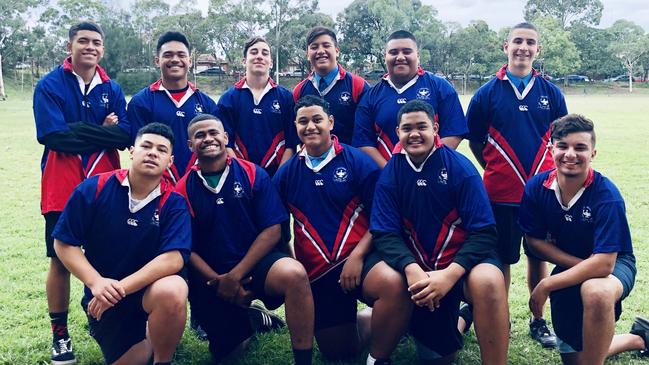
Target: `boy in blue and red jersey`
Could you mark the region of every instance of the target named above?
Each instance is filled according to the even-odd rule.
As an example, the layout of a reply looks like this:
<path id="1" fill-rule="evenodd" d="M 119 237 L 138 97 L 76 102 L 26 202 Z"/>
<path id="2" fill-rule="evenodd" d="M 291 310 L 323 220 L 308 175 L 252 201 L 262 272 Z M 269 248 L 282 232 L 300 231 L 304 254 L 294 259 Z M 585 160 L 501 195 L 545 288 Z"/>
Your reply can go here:
<path id="1" fill-rule="evenodd" d="M 511 280 L 510 265 L 519 261 L 522 234 L 516 222 L 520 202 L 525 184 L 530 178 L 538 173 L 552 168 L 553 164 L 549 147 L 550 128 L 553 121 L 567 113 L 565 100 L 558 87 L 541 77 L 533 68 L 533 61 L 540 51 L 538 31 L 531 23 L 520 23 L 512 28 L 504 45 L 504 50 L 508 57 L 508 63 L 499 70 L 494 78 L 481 87 L 473 97 L 467 111 L 469 133 L 465 136 L 476 159 L 484 169 L 483 180 L 492 205 L 499 235 L 498 250 L 505 269 L 505 278 L 508 289 Z M 556 347 L 556 339 L 540 312 L 530 320 L 530 335 L 545 347 Z M 548 273 L 547 264 L 530 253 L 524 245 L 528 266 L 527 281 L 530 292 Z"/>
<path id="2" fill-rule="evenodd" d="M 393 32 L 387 39 L 385 58 L 388 73 L 364 95 L 356 111 L 354 134 L 352 144 L 369 154 L 381 168 L 387 163 L 398 140 L 396 129 L 398 123 L 397 115 L 401 107 L 411 100 L 422 100 L 430 104 L 436 112 L 435 121 L 440 127 L 440 135 L 442 142 L 452 148 L 456 148 L 467 131 L 466 122 L 457 93 L 449 82 L 422 69 L 419 65 L 419 56 L 416 39 L 412 33 L 404 30 Z"/>
<path id="3" fill-rule="evenodd" d="M 191 242 L 190 215 L 184 198 L 173 191 L 173 186 L 161 178 L 172 161 L 173 134 L 168 126 L 156 123 L 145 126 L 138 132 L 134 146 L 130 150 L 132 165 L 129 169 L 104 173 L 85 180 L 73 192 L 53 233 L 57 255 L 69 270 L 85 284 L 82 305 L 88 316 L 90 334 L 98 342 L 107 364 L 148 364 L 152 355 L 154 364 L 170 364 L 184 329 L 186 318 L 187 284 L 177 273 L 182 269 L 190 253 Z"/>
<path id="4" fill-rule="evenodd" d="M 119 168 L 119 158 L 116 148 L 122 149 L 130 145 L 130 130 L 126 115 L 126 102 L 122 91 L 118 84 L 111 80 L 98 64 L 104 53 L 103 43 L 104 39 L 103 31 L 96 23 L 83 22 L 70 27 L 67 48 L 70 54 L 63 63 L 41 79 L 35 89 L 33 106 L 38 141 L 45 146 L 41 162 L 42 175 L 41 188 L 41 211 L 45 219 L 46 254 L 51 259 L 46 288 L 53 335 L 52 364 L 59 365 L 74 364 L 75 360 L 67 328 L 67 320 L 70 294 L 69 273 L 56 256 L 51 235 L 66 202 L 75 187 L 87 177 Z"/>
<path id="5" fill-rule="evenodd" d="M 309 275 L 315 308 L 315 335 L 320 350 L 328 359 L 338 360 L 355 356 L 371 336 L 371 347 L 367 364 L 390 364 L 390 354 L 407 328 L 412 305 L 406 293 L 405 283 L 400 275 L 380 260 L 376 254 L 371 254 L 371 235 L 368 230 L 374 187 L 380 169 L 366 154 L 348 145 L 339 143 L 337 137 L 330 134 L 335 122 L 329 111 L 327 101 L 309 94 L 298 101 L 295 108 L 297 134 L 304 146 L 301 152 L 281 167 L 273 178 L 282 199 L 294 217 L 294 245 L 297 259 L 304 265 Z M 362 312 L 357 315 L 357 298 L 374 306 L 371 317 Z"/>
<path id="6" fill-rule="evenodd" d="M 416 342 L 421 362 L 451 363 L 462 345 L 462 337 L 457 328 L 459 303 L 462 298 L 473 305 L 477 332 L 483 364 L 506 364 L 509 332 L 507 298 L 504 280 L 495 251 L 497 236 L 494 219 L 480 176 L 469 160 L 451 148 L 442 144 L 437 134 L 438 126 L 434 121 L 435 113 L 428 102 L 413 99 L 399 111 L 398 133 L 400 146 L 384 168 L 376 186 L 370 224 L 374 244 L 388 264 L 406 276 L 413 302 L 417 305 L 413 311 L 410 330 Z"/>
<path id="7" fill-rule="evenodd" d="M 195 159 L 186 144 L 187 136 L 187 125 L 192 118 L 199 114 L 205 113 L 214 114 L 216 110 L 216 104 L 209 96 L 202 92 L 188 81 L 188 72 L 192 65 L 190 45 L 185 35 L 178 32 L 166 32 L 158 38 L 155 61 L 156 66 L 160 68 L 161 78 L 149 86 L 143 89 L 133 96 L 128 105 L 128 115 L 132 128 L 133 136 L 139 128 L 149 123 L 160 122 L 171 127 L 176 137 L 176 144 L 174 148 L 175 157 L 174 163 L 164 176 L 175 184 L 194 163 Z"/>
<path id="8" fill-rule="evenodd" d="M 296 102 L 302 97 L 306 95 L 320 96 L 329 103 L 331 111 L 335 121 L 332 133 L 337 136 L 339 141 L 346 144 L 351 144 L 355 122 L 355 112 L 361 97 L 369 88 L 367 82 L 361 77 L 345 70 L 336 62 L 340 52 L 338 46 L 336 34 L 328 27 L 318 26 L 311 29 L 307 36 L 307 56 L 313 69 L 307 78 L 299 83 L 293 90 L 294 101 Z"/>
<path id="9" fill-rule="evenodd" d="M 298 262 L 275 248 L 281 236 L 281 224 L 288 220 L 288 216 L 268 175 L 262 168 L 250 162 L 229 156 L 227 149 L 228 136 L 222 124 L 215 116 L 204 114 L 194 118 L 188 126 L 189 146 L 196 155 L 198 163 L 178 182 L 177 188 L 190 204 L 194 242 L 190 259 L 190 300 L 193 314 L 207 334 L 210 352 L 218 362 L 247 340 L 254 333 L 248 318 L 247 308 L 253 298 L 260 299 L 273 310 L 284 302 L 296 365 L 311 364 L 313 333 L 313 304 L 306 271 Z"/>
<path id="10" fill-rule="evenodd" d="M 264 168 L 271 177 L 279 167 L 292 156 L 298 143 L 293 124 L 294 116 L 293 109 L 294 105 L 292 93 L 283 87 L 276 84 L 270 77 L 272 62 L 270 47 L 264 38 L 254 37 L 245 42 L 243 63 L 246 68 L 246 76 L 239 81 L 224 94 L 220 98 L 218 102 L 218 115 L 224 124 L 229 136 L 229 142 L 228 147 L 231 155 L 247 160 Z"/>
<path id="11" fill-rule="evenodd" d="M 531 310 L 536 316 L 541 312 L 545 302 L 550 297 L 553 324 L 557 334 L 562 361 L 567 364 L 603 364 L 608 352 L 620 352 L 612 345 L 615 323 L 621 313 L 621 301 L 628 296 L 634 284 L 636 270 L 630 232 L 626 217 L 624 200 L 615 185 L 607 178 L 592 169 L 591 162 L 596 155 L 594 126 L 591 121 L 581 115 L 569 114 L 554 122 L 551 135 L 553 159 L 557 168 L 534 176 L 526 185 L 520 208 L 519 223 L 532 251 L 540 257 L 556 265 L 550 276 L 541 280 L 532 292 L 529 304 Z"/>

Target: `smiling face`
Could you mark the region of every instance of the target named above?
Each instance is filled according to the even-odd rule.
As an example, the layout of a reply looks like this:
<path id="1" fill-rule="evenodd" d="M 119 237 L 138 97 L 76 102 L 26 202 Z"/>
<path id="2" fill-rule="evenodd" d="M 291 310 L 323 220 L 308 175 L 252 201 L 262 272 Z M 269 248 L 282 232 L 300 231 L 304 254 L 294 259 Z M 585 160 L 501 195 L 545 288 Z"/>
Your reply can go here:
<path id="1" fill-rule="evenodd" d="M 130 148 L 130 155 L 132 162 L 132 169 L 139 174 L 150 176 L 156 176 L 161 177 L 166 169 L 170 167 L 173 162 L 172 148 L 171 143 L 168 139 L 160 135 L 151 133 L 145 133 L 136 139 L 134 146 Z"/>
<path id="2" fill-rule="evenodd" d="M 389 41 L 386 46 L 385 61 L 389 75 L 393 82 L 403 84 L 408 82 L 416 75 L 419 64 L 419 55 L 416 43 L 412 39 L 406 38 L 401 39 L 393 39 Z"/>
<path id="3" fill-rule="evenodd" d="M 215 160 L 222 158 L 227 158 L 227 150 L 228 136 L 225 131 L 222 123 L 213 119 L 208 119 L 197 122 L 191 125 L 188 132 L 189 136 L 188 145 L 191 151 L 197 154 L 198 161 Z"/>
<path id="4" fill-rule="evenodd" d="M 334 41 L 331 36 L 324 34 L 314 39 L 315 40 L 308 45 L 307 52 L 307 57 L 315 71 L 320 75 L 324 76 L 334 70 L 337 64 L 337 58 L 339 55 L 339 50 L 336 46 Z"/>
<path id="5" fill-rule="evenodd" d="M 103 38 L 101 34 L 97 32 L 88 30 L 79 30 L 72 40 L 69 41 L 67 45 L 67 49 L 72 58 L 72 64 L 76 67 L 90 68 L 96 66 L 102 58 L 104 53 Z"/>
<path id="6" fill-rule="evenodd" d="M 273 64 L 269 45 L 265 42 L 259 41 L 249 47 L 246 53 L 246 56 L 243 61 L 243 64 L 246 68 L 246 75 L 265 76 L 269 76 L 270 70 Z"/>
<path id="7" fill-rule="evenodd" d="M 174 82 L 182 80 L 187 80 L 187 73 L 192 64 L 188 48 L 182 42 L 176 41 L 170 41 L 161 45 L 159 54 L 156 56 L 155 60 L 156 66 L 160 67 L 163 81 Z"/>
<path id="8" fill-rule="evenodd" d="M 516 28 L 511 31 L 508 39 L 504 44 L 504 51 L 508 57 L 508 65 L 510 72 L 516 76 L 522 77 L 526 76 L 531 72 L 534 59 L 538 56 L 541 48 L 538 41 L 538 34 L 534 29 Z"/>
<path id="9" fill-rule="evenodd" d="M 326 152 L 331 145 L 331 131 L 333 128 L 334 121 L 332 116 L 328 116 L 322 107 L 318 105 L 313 105 L 298 109 L 295 122 L 299 139 L 304 144 L 308 154 L 312 156 L 319 156 Z"/>
<path id="10" fill-rule="evenodd" d="M 397 130 L 399 141 L 401 145 L 414 163 L 419 163 L 423 162 L 433 149 L 435 142 L 435 137 L 438 131 L 438 124 L 431 120 L 427 113 L 423 111 L 415 111 L 417 112 L 404 113 L 401 117 Z"/>
<path id="11" fill-rule="evenodd" d="M 552 149 L 553 158 L 557 168 L 557 173 L 566 177 L 586 177 L 590 168 L 592 159 L 596 156 L 596 151 L 594 148 L 591 134 L 587 132 L 576 132 L 568 134 L 562 138 L 553 141 L 553 151 Z"/>

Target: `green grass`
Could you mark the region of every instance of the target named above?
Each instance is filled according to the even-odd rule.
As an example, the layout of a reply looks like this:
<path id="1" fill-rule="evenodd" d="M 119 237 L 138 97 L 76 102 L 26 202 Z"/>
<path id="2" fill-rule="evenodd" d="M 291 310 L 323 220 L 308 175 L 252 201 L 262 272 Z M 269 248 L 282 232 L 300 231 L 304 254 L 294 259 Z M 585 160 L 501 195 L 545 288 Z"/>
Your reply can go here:
<path id="1" fill-rule="evenodd" d="M 43 246 L 43 220 L 39 213 L 39 162 L 42 149 L 36 142 L 31 106 L 31 95 L 9 88 L 10 99 L 0 103 L 0 161 L 0 204 L 4 212 L 0 221 L 0 317 L 0 364 L 49 364 L 50 335 L 44 286 L 48 265 Z M 624 312 L 617 326 L 617 332 L 627 332 L 635 314 L 649 315 L 649 305 L 644 299 L 648 295 L 646 273 L 649 269 L 649 198 L 646 190 L 649 185 L 649 125 L 646 121 L 649 114 L 649 97 L 637 95 L 570 95 L 568 99 L 569 110 L 585 114 L 595 121 L 598 134 L 596 168 L 612 179 L 620 189 L 625 198 L 638 262 L 638 276 L 634 292 L 624 303 Z M 512 317 L 512 330 L 509 358 L 511 364 L 555 364 L 561 361 L 556 351 L 544 350 L 531 341 L 527 333 L 528 310 L 524 263 L 519 263 L 513 270 L 510 310 Z M 242 358 L 234 360 L 232 364 L 287 364 L 292 361 L 288 335 L 285 330 L 279 333 L 260 336 Z M 99 364 L 103 362 L 98 347 L 86 332 L 86 320 L 79 305 L 82 285 L 73 278 L 70 328 L 76 347 L 75 351 L 80 364 Z M 177 364 L 208 364 L 210 360 L 206 343 L 197 341 L 187 330 L 177 352 Z M 461 351 L 458 364 L 475 364 L 479 362 L 479 352 L 475 336 L 472 331 L 466 338 L 466 347 Z M 408 342 L 399 346 L 393 357 L 395 365 L 416 363 L 416 355 L 412 343 Z M 634 354 L 628 353 L 611 360 L 610 364 L 641 364 L 642 360 Z M 316 352 L 316 364 L 327 363 Z M 360 355 L 354 363 L 364 363 L 365 355 Z M 469 148 L 463 143 L 460 149 L 465 155 Z M 462 101 L 465 108 L 469 98 L 462 96 Z"/>

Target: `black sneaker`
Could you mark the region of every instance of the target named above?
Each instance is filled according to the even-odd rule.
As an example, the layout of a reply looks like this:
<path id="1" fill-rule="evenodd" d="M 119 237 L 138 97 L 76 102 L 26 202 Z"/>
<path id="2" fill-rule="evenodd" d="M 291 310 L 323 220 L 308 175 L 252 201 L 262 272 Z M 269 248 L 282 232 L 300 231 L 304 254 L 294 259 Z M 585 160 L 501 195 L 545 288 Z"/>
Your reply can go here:
<path id="1" fill-rule="evenodd" d="M 267 309 L 262 305 L 257 303 L 252 303 L 248 309 L 248 313 L 251 325 L 253 329 L 256 333 L 263 333 L 268 332 L 282 328 L 286 325 L 285 321 L 278 315 L 272 312 Z"/>
<path id="2" fill-rule="evenodd" d="M 644 349 L 640 351 L 640 356 L 649 356 L 649 320 L 639 316 L 634 319 L 630 332 L 631 334 L 639 336 L 643 339 L 644 343 Z"/>
<path id="3" fill-rule="evenodd" d="M 531 320 L 529 324 L 530 332 L 530 336 L 535 340 L 541 344 L 543 348 L 557 348 L 557 340 L 556 336 L 548 326 L 546 321 L 543 318 Z"/>
<path id="4" fill-rule="evenodd" d="M 199 340 L 201 341 L 205 341 L 209 338 L 208 337 L 206 333 L 203 329 L 198 323 L 198 321 L 194 318 L 196 317 L 192 315 L 190 318 L 190 328 L 194 333 Z"/>
<path id="5" fill-rule="evenodd" d="M 71 338 L 68 337 L 59 339 L 53 342 L 52 347 L 51 365 L 69 365 L 76 364 L 76 359 L 74 355 L 72 347 Z"/>
<path id="6" fill-rule="evenodd" d="M 459 317 L 463 318 L 465 322 L 465 327 L 463 331 L 463 334 L 465 334 L 469 331 L 473 321 L 472 307 L 470 304 L 466 303 L 462 303 L 460 306 L 459 311 Z"/>

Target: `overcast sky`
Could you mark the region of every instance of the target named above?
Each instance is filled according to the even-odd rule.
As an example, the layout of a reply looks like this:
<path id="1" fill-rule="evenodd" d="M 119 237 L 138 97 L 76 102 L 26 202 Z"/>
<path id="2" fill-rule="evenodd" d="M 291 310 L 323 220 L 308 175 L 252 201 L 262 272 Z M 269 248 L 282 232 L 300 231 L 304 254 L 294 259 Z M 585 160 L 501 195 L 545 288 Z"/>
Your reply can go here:
<path id="1" fill-rule="evenodd" d="M 523 20 L 523 9 L 526 1 L 522 0 L 422 0 L 424 4 L 432 5 L 438 10 L 438 18 L 444 22 L 455 21 L 465 26 L 472 20 L 482 19 L 486 21 L 492 29 L 497 30 L 503 27 L 512 25 Z M 649 0 L 601 0 L 604 5 L 604 9 L 600 27 L 605 28 L 611 26 L 617 19 L 625 19 L 630 20 L 643 27 L 645 31 L 649 31 Z M 320 7 L 321 11 L 332 16 L 335 20 L 336 15 L 352 2 L 352 0 L 320 0 Z M 208 0 L 197 0 L 201 7 L 207 8 Z M 171 3 L 176 3 L 178 0 L 167 0 Z"/>

